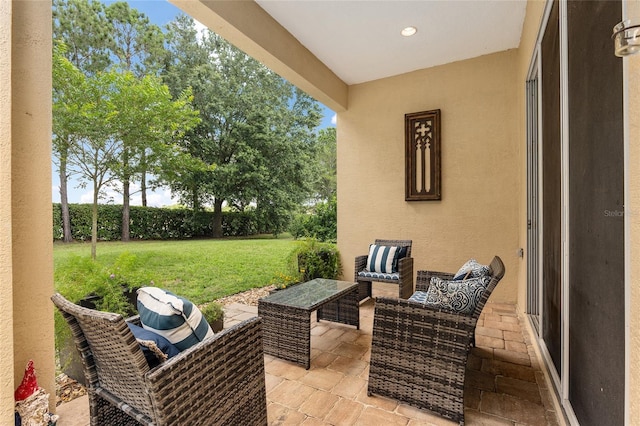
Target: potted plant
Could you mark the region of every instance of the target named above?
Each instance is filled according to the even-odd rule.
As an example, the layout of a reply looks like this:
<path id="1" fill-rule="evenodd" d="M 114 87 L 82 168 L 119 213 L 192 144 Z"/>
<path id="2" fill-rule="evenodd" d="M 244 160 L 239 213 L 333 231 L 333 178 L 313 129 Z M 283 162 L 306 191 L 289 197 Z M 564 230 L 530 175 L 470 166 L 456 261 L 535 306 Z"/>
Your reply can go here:
<path id="1" fill-rule="evenodd" d="M 73 256 L 67 262 L 56 269 L 55 281 L 56 291 L 72 302 L 88 308 L 120 314 L 125 318 L 137 314 L 136 303 L 136 290 L 140 287 L 154 284 L 135 255 L 125 252 L 118 257 L 113 264 L 106 266 L 88 257 Z M 61 370 L 71 378 L 83 384 L 85 382 L 81 361 L 73 340 L 70 328 L 56 309 L 55 314 L 55 323 L 56 347 Z"/>
<path id="2" fill-rule="evenodd" d="M 222 330 L 224 326 L 224 314 L 223 305 L 217 302 L 213 301 L 204 306 L 200 309 L 202 313 L 214 332 L 218 332 Z"/>

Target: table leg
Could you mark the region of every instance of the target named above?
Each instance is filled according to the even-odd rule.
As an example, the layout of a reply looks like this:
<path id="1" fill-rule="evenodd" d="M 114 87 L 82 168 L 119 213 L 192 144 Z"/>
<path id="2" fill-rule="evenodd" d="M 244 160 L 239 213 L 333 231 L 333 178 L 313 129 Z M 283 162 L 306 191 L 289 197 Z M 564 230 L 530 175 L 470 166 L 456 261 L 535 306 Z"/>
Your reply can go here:
<path id="1" fill-rule="evenodd" d="M 273 304 L 260 300 L 258 306 L 258 314 L 263 320 L 263 345 L 265 353 L 302 365 L 308 370 L 310 366 L 310 317 L 311 311 Z"/>

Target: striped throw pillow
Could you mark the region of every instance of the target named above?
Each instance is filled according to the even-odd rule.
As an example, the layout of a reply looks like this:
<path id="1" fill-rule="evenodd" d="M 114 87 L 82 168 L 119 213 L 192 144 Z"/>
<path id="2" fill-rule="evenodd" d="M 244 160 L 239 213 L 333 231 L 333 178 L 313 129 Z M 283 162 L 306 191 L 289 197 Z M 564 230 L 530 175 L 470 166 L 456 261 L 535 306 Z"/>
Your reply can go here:
<path id="1" fill-rule="evenodd" d="M 398 272 L 394 270 L 394 265 L 397 265 L 397 261 L 398 247 L 392 246 L 386 246 L 371 244 L 367 261 L 367 269 L 369 272 L 388 273 Z"/>
<path id="2" fill-rule="evenodd" d="M 164 337 L 182 351 L 213 335 L 213 331 L 198 308 L 189 301 L 170 292 L 156 287 L 142 287 L 137 292 L 137 306 L 143 328 L 147 329 Z"/>

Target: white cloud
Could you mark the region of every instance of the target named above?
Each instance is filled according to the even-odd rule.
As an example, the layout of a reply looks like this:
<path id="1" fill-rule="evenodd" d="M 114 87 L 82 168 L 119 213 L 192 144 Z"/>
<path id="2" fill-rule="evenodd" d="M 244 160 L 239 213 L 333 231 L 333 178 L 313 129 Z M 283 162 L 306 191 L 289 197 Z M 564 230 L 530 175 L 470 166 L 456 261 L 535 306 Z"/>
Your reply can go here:
<path id="1" fill-rule="evenodd" d="M 337 114 L 334 114 L 331 118 L 331 123 L 334 125 L 338 124 L 337 123 Z"/>
<path id="2" fill-rule="evenodd" d="M 197 33 L 197 40 L 201 42 L 207 32 L 208 28 L 203 24 L 196 20 L 194 20 L 195 28 L 195 29 Z"/>

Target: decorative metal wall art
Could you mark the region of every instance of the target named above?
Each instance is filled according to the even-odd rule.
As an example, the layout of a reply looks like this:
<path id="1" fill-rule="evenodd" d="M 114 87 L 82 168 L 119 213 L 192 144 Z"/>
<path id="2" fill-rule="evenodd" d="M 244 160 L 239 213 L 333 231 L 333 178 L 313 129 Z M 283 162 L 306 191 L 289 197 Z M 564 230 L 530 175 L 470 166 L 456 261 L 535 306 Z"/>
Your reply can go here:
<path id="1" fill-rule="evenodd" d="M 440 137 L 440 109 L 435 110 L 413 113 L 405 115 L 405 127 L 406 189 L 405 201 L 441 200 Z"/>

